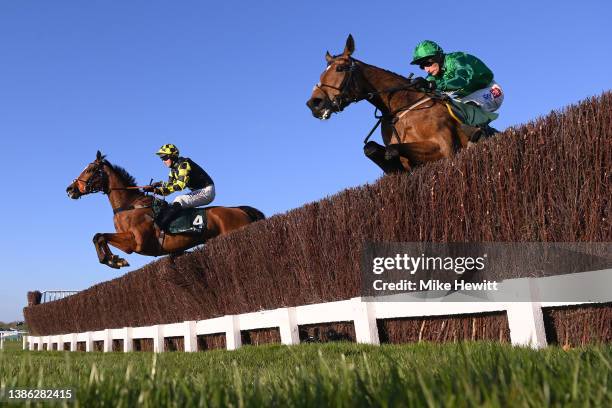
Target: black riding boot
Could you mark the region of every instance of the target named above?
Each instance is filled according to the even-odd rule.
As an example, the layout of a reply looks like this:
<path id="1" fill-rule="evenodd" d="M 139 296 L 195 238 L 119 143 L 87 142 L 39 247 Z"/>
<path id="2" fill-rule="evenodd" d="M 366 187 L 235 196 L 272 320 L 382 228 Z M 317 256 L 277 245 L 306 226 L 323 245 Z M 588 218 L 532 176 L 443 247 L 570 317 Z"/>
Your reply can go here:
<path id="1" fill-rule="evenodd" d="M 462 123 L 461 128 L 461 129 L 466 136 L 467 136 L 469 141 L 473 143 L 477 143 L 479 140 L 485 136 L 485 132 L 480 127 L 476 127 L 463 124 Z"/>
<path id="2" fill-rule="evenodd" d="M 168 207 L 162 215 L 158 223 L 161 230 L 166 230 L 169 225 L 180 212 L 182 208 L 181 203 L 175 202 L 169 207 Z"/>
<path id="3" fill-rule="evenodd" d="M 484 133 L 484 137 L 487 138 L 491 137 L 497 134 L 497 133 L 501 133 L 496 129 L 492 127 L 487 124 L 482 126 L 482 129 Z"/>

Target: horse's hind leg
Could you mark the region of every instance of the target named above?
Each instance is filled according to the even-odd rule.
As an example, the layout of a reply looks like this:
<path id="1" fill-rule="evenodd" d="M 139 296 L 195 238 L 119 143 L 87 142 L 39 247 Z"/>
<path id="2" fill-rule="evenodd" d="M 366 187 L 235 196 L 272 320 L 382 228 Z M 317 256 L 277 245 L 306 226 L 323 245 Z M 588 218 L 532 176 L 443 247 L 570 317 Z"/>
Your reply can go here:
<path id="1" fill-rule="evenodd" d="M 127 253 L 133 253 L 136 247 L 136 242 L 132 233 L 129 232 L 125 233 L 99 233 L 94 236 L 93 240 L 100 263 L 116 269 L 123 267 L 129 266 L 129 263 L 124 259 L 112 253 L 108 245 L 108 243 Z"/>
<path id="2" fill-rule="evenodd" d="M 398 172 L 403 170 L 403 167 L 400 161 L 399 157 L 387 157 L 385 147 L 373 141 L 369 141 L 364 147 L 364 154 L 371 160 L 381 168 L 386 174 Z"/>

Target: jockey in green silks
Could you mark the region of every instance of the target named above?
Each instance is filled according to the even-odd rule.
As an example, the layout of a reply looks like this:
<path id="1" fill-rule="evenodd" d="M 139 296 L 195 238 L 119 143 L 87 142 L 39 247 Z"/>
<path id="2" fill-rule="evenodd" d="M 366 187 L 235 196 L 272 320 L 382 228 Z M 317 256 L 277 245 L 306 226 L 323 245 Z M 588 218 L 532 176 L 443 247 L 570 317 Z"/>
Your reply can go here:
<path id="1" fill-rule="evenodd" d="M 495 82 L 493 73 L 478 57 L 462 52 L 456 52 L 445 54 L 441 47 L 433 41 L 424 40 L 415 47 L 411 64 L 419 66 L 428 73 L 427 78 L 416 78 L 417 86 L 425 89 L 436 90 L 449 94 L 452 98 L 464 103 L 469 103 L 477 105 L 487 112 L 494 112 L 502 105 L 504 94 L 500 86 Z"/>

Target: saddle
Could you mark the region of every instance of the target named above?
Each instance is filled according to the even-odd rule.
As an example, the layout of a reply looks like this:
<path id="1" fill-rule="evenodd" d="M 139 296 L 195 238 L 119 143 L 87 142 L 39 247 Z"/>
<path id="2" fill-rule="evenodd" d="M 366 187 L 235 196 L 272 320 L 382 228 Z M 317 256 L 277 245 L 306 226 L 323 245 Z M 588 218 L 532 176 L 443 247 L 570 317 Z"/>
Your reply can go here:
<path id="1" fill-rule="evenodd" d="M 488 125 L 490 122 L 498 118 L 499 114 L 491 112 L 486 112 L 478 106 L 470 103 L 463 103 L 450 98 L 444 100 L 450 115 L 461 125 L 462 130 L 468 137 L 471 142 L 476 142 L 482 138 L 488 138 L 500 132 Z"/>
<path id="2" fill-rule="evenodd" d="M 185 233 L 201 234 L 206 229 L 207 223 L 206 208 L 199 207 L 197 208 L 190 208 L 182 209 L 180 213 L 173 219 L 165 230 L 165 232 L 174 234 Z M 161 217 L 165 211 L 169 208 L 169 204 L 165 200 L 154 199 L 152 205 L 154 221 L 159 225 L 157 222 Z"/>
<path id="3" fill-rule="evenodd" d="M 485 111 L 483 109 L 476 105 L 468 103 L 463 103 L 450 98 L 445 100 L 447 108 L 454 119 L 461 123 L 469 126 L 478 127 L 486 126 L 492 121 L 498 118 L 499 114 Z"/>

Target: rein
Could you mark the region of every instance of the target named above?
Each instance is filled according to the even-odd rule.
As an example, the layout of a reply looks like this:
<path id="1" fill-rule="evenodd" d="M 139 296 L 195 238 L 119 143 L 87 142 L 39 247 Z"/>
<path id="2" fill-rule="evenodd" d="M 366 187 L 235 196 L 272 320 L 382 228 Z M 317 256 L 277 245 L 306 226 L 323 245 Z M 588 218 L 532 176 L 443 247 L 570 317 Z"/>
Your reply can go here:
<path id="1" fill-rule="evenodd" d="M 366 144 L 374 132 L 380 125 L 383 120 L 389 120 L 393 133 L 396 138 L 398 143 L 402 143 L 401 142 L 399 135 L 395 127 L 395 123 L 408 112 L 413 110 L 419 106 L 435 98 L 426 94 L 421 98 L 411 105 L 407 105 L 391 113 L 386 115 L 382 114 L 379 116 L 375 113 L 379 110 L 375 107 L 374 116 L 378 120 L 374 126 L 370 131 L 364 140 L 364 144 Z M 433 105 L 425 107 L 426 108 L 431 108 Z M 399 112 L 399 116 L 395 116 L 398 114 Z"/>

